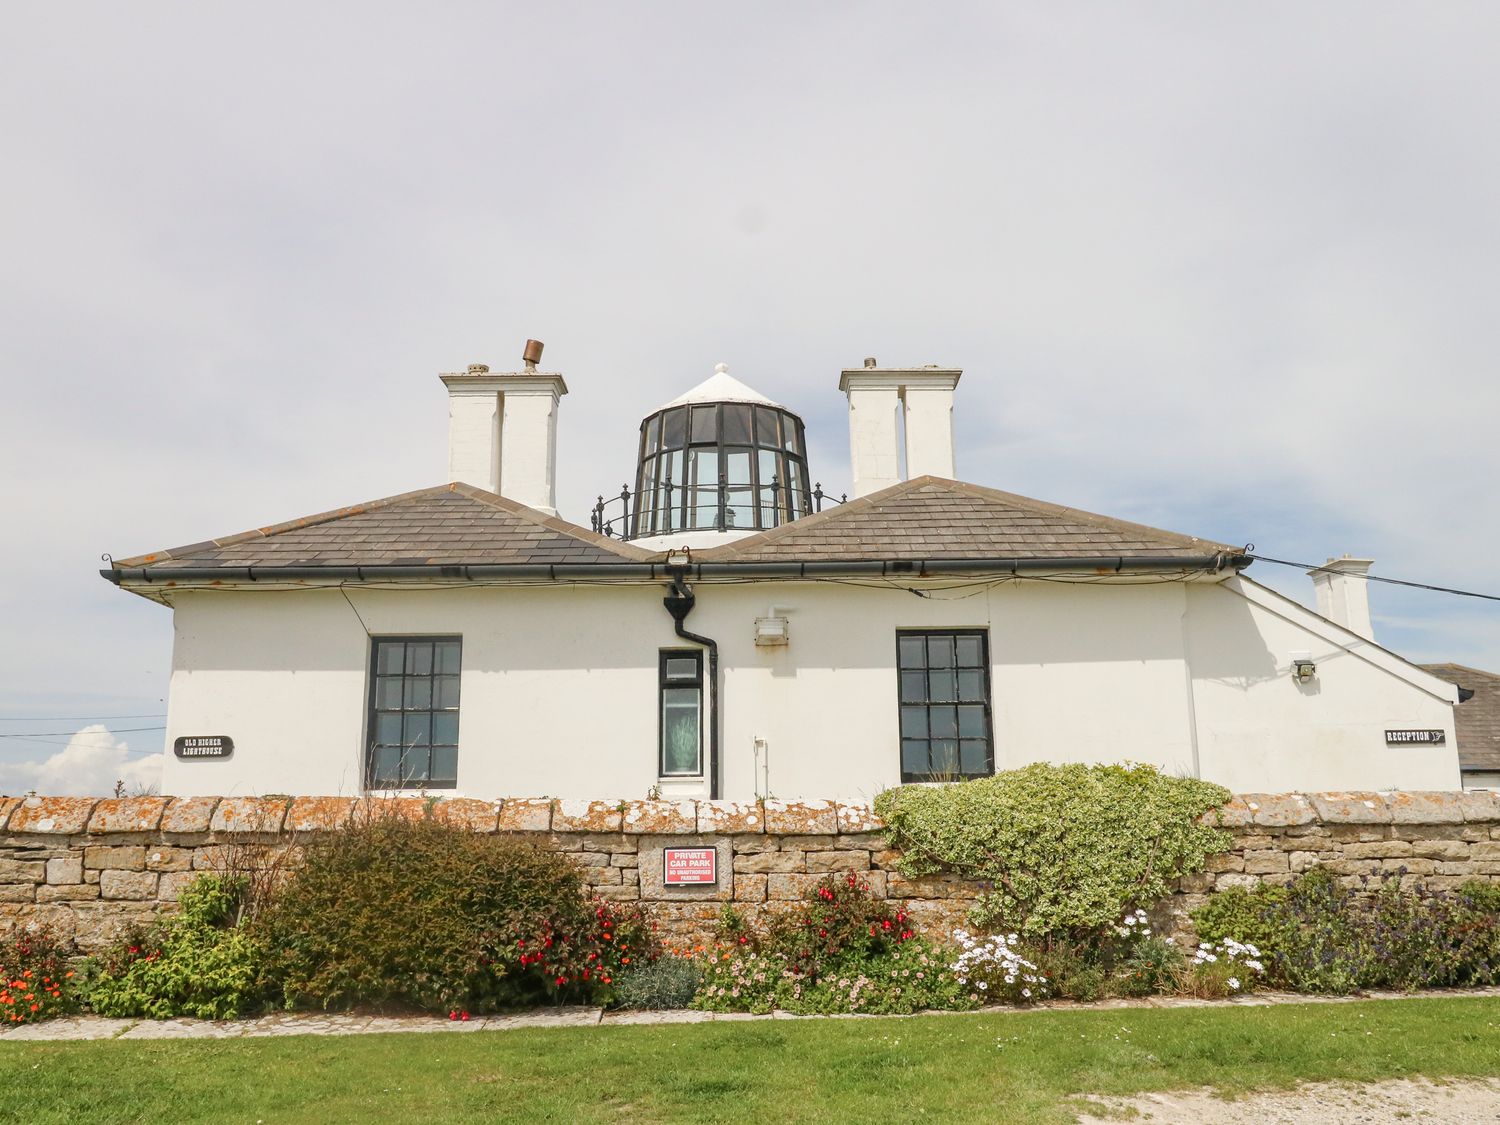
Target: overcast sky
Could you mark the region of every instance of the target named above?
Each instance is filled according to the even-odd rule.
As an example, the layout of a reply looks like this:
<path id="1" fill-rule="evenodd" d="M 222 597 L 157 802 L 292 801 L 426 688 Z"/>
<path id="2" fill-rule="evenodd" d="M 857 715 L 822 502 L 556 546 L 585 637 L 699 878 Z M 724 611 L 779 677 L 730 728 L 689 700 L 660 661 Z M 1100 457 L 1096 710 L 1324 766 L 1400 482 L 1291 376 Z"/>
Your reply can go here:
<path id="1" fill-rule="evenodd" d="M 839 369 L 872 354 L 884 363 L 962 366 L 956 418 L 959 476 L 979 483 L 1308 561 L 1344 552 L 1375 557 L 1377 574 L 1500 593 L 1496 360 L 1500 246 L 1500 83 L 1494 65 L 1500 10 L 1495 4 L 375 4 L 12 4 L 0 48 L 0 369 L 4 390 L 0 712 L 0 738 L 0 790 L 89 788 L 150 777 L 170 670 L 171 614 L 98 578 L 100 552 L 131 556 L 444 481 L 447 401 L 435 374 L 478 361 L 512 370 L 529 335 L 571 386 L 560 415 L 560 506 L 576 522 L 631 473 L 640 416 L 708 375 L 716 363 L 807 417 L 815 478 L 842 491 L 850 474 Z M 1378 640 L 1416 661 L 1449 660 L 1500 670 L 1500 603 L 1371 586 Z M 1310 602 L 1302 572 L 1256 563 L 1251 575 Z"/>

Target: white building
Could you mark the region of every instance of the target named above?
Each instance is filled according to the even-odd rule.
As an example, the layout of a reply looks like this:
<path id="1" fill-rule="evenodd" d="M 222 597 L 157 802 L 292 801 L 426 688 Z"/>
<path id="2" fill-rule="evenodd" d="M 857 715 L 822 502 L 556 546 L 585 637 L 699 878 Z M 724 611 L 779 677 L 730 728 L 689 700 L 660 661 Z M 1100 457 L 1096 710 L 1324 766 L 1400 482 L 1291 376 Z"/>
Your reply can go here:
<path id="1" fill-rule="evenodd" d="M 213 541 L 120 561 L 102 573 L 123 588 L 172 608 L 175 636 L 164 791 L 175 794 L 336 794 L 415 789 L 468 796 L 865 798 L 902 781 L 977 775 L 1036 761 L 1141 761 L 1245 791 L 1458 788 L 1452 685 L 1373 643 L 1362 560 L 1335 560 L 1315 573 L 1320 615 L 1246 578 L 1244 550 L 956 481 L 951 414 L 959 370 L 864 367 L 846 372 L 855 498 L 840 505 L 811 491 L 801 418 L 719 370 L 700 386 L 645 418 L 635 490 L 594 511 L 592 531 L 556 516 L 555 468 L 561 376 L 536 371 L 541 346 L 529 344 L 524 372 L 448 374 L 450 483 Z"/>

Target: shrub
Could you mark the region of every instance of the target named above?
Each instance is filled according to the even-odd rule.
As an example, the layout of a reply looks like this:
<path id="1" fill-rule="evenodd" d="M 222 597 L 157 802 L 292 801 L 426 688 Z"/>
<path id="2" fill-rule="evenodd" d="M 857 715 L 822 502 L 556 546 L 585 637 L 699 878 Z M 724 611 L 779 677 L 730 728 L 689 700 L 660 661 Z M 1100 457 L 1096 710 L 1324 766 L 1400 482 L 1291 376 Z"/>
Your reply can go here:
<path id="1" fill-rule="evenodd" d="M 684 1009 L 690 1006 L 701 981 L 701 969 L 692 959 L 678 957 L 662 957 L 653 961 L 634 964 L 625 968 L 615 983 L 614 1005 L 628 1009 Z"/>
<path id="2" fill-rule="evenodd" d="M 335 1008 L 363 1005 L 410 1007 L 439 1011 L 485 1011 L 546 1001 L 606 1001 L 612 998 L 614 981 L 626 966 L 653 959 L 657 950 L 640 912 L 622 912 L 589 897 L 579 870 L 552 847 L 515 836 L 482 834 L 432 818 L 409 820 L 396 815 L 378 814 L 314 839 L 306 846 L 301 862 L 256 925 L 274 955 L 268 975 L 284 1005 Z"/>
<path id="3" fill-rule="evenodd" d="M 205 874 L 182 891 L 178 913 L 157 919 L 149 928 L 133 930 L 89 967 L 88 1001 L 93 1010 L 105 1016 L 165 1019 L 183 1016 L 222 1020 L 239 1016 L 263 998 L 259 982 L 264 958 L 260 942 L 237 917 L 244 882 L 237 878 Z"/>
<path id="4" fill-rule="evenodd" d="M 951 958 L 919 937 L 906 911 L 871 897 L 868 884 L 857 875 L 829 876 L 820 881 L 795 909 L 773 918 L 763 935 L 755 933 L 732 911 L 721 916 L 720 942 L 702 955 L 702 982 L 692 1006 L 705 1010 L 767 1012 L 777 1008 L 806 1013 L 860 1012 L 894 1014 L 933 1008 L 964 1008 L 974 1003 L 947 963 Z"/>
<path id="5" fill-rule="evenodd" d="M 886 822 L 889 843 L 903 852 L 899 867 L 909 877 L 949 871 L 987 886 L 971 916 L 976 925 L 1014 930 L 1031 939 L 1086 935 L 1114 922 L 1128 906 L 1164 898 L 1176 877 L 1201 869 L 1208 856 L 1228 849 L 1230 835 L 1199 820 L 1229 798 L 1227 789 L 1200 780 L 1166 777 L 1150 766 L 1034 765 L 986 778 L 943 786 L 906 786 L 879 794 L 875 809 Z"/>
<path id="6" fill-rule="evenodd" d="M 1500 981 L 1500 895 L 1480 884 L 1467 884 L 1456 892 L 1437 892 L 1403 884 L 1399 872 L 1380 881 L 1365 878 L 1351 887 L 1323 868 L 1313 868 L 1286 887 L 1218 893 L 1191 916 L 1201 936 L 1210 941 L 1227 937 L 1229 926 L 1240 926 L 1246 939 L 1263 950 L 1269 979 L 1299 992 L 1347 993 L 1358 989 L 1485 985 Z"/>
<path id="7" fill-rule="evenodd" d="M 73 983 L 76 975 L 67 966 L 62 943 L 48 926 L 40 926 L 33 931 L 11 933 L 0 944 L 0 1018 L 7 1024 L 31 1023 L 65 1014 L 76 1008 Z"/>

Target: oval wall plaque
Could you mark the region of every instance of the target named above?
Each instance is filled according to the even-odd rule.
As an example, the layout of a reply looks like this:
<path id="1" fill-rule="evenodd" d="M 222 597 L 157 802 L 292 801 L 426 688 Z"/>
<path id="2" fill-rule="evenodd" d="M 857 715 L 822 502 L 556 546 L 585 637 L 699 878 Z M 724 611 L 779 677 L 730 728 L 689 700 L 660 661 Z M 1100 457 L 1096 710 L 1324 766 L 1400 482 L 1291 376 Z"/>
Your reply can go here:
<path id="1" fill-rule="evenodd" d="M 233 751 L 233 742 L 230 736 L 185 736 L 174 739 L 174 755 L 180 760 L 223 759 L 230 757 Z"/>

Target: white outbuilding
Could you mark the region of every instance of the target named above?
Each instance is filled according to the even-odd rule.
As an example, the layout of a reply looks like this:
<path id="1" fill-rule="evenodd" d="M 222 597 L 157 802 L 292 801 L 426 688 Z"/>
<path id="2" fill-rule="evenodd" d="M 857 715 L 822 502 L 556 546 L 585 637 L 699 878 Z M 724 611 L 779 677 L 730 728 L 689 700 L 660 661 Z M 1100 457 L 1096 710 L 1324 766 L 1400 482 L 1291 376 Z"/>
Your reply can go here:
<path id="1" fill-rule="evenodd" d="M 112 563 L 105 578 L 173 610 L 175 635 L 164 790 L 175 795 L 417 791 L 478 797 L 866 799 L 897 783 L 974 777 L 1036 761 L 1143 762 L 1247 792 L 1458 788 L 1453 685 L 1374 643 L 1366 594 L 1367 560 L 1337 559 L 1316 570 L 1317 613 L 1247 578 L 1247 551 L 955 480 L 952 416 L 958 369 L 864 366 L 841 373 L 849 410 L 854 497 L 840 503 L 813 485 L 802 418 L 718 368 L 703 384 L 645 416 L 633 488 L 595 507 L 586 528 L 558 517 L 555 492 L 560 375 L 537 371 L 541 346 L 529 342 L 524 371 L 498 375 L 481 366 L 441 377 L 450 397 L 449 482 L 263 529 Z"/>

